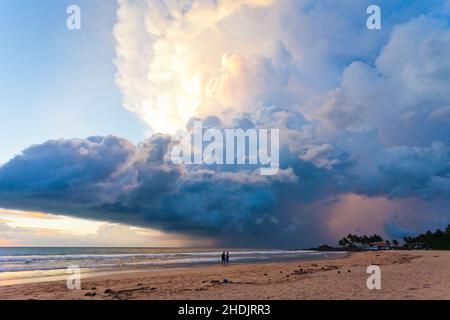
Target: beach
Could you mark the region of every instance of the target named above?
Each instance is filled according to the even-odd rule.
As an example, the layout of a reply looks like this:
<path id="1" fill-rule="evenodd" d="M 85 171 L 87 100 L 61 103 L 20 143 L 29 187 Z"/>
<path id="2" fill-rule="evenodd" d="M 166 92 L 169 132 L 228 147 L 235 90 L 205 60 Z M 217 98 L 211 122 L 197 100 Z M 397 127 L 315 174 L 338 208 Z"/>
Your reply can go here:
<path id="1" fill-rule="evenodd" d="M 353 253 L 345 258 L 314 261 L 297 261 L 266 263 L 232 264 L 228 267 L 223 267 L 219 264 L 211 266 L 194 266 L 187 268 L 175 268 L 156 270 L 140 270 L 114 273 L 106 275 L 99 275 L 81 279 L 81 290 L 68 290 L 65 280 L 4 286 L 0 287 L 0 299 L 62 299 L 111 300 L 144 299 L 156 300 L 179 299 L 187 300 L 246 299 L 276 300 L 281 299 L 293 300 L 300 299 L 386 299 L 390 300 L 407 299 L 450 299 L 450 252 L 440 251 L 376 251 Z M 369 290 L 365 284 L 370 275 L 366 273 L 368 265 L 378 265 L 381 270 L 381 290 Z"/>

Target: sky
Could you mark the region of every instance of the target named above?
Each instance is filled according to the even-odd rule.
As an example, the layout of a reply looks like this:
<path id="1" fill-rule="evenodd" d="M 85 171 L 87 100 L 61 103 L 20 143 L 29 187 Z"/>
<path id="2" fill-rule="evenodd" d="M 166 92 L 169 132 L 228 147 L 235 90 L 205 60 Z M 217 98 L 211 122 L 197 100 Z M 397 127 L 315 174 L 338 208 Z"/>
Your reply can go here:
<path id="1" fill-rule="evenodd" d="M 417 1 L 285 0 L 172 0 L 64 1 L 0 0 L 0 140 L 0 245 L 126 245 L 135 246 L 221 245 L 247 247 L 300 247 L 332 243 L 347 233 L 377 233 L 396 239 L 429 229 L 444 228 L 450 221 L 450 0 Z M 175 165 L 168 160 L 174 133 L 188 127 L 193 118 L 224 128 L 280 128 L 280 173 L 271 177 L 260 176 L 252 169 L 223 167 Z M 381 7 L 382 30 L 368 30 L 366 8 L 373 3 Z M 81 30 L 66 29 L 67 7 L 73 3 L 81 7 Z"/>
<path id="2" fill-rule="evenodd" d="M 3 137 L 0 152 L 0 163 L 5 163 L 30 145 L 57 138 L 69 138 L 113 134 L 125 137 L 135 142 L 141 141 L 146 134 L 139 118 L 122 107 L 120 94 L 114 80 L 115 68 L 113 61 L 115 57 L 114 46 L 114 39 L 111 33 L 115 20 L 115 1 L 76 1 L 82 8 L 82 30 L 70 32 L 66 27 L 66 9 L 74 1 L 41 0 L 38 5 L 32 0 L 15 1 L 3 0 L 0 3 L 0 37 L 2 41 L 0 85 L 0 136 Z"/>

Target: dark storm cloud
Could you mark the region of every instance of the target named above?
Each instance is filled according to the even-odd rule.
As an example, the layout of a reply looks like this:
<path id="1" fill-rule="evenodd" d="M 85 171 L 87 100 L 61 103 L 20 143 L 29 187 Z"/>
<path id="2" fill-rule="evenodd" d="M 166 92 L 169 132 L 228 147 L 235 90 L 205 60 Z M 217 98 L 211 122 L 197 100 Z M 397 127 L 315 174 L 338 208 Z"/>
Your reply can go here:
<path id="1" fill-rule="evenodd" d="M 396 225 L 392 223 L 386 223 L 384 226 L 386 234 L 394 239 L 402 239 L 405 237 L 413 236 L 416 233 L 413 231 L 401 228 Z"/>
<path id="2" fill-rule="evenodd" d="M 283 114 L 282 121 L 276 120 L 281 127 L 281 172 L 275 176 L 260 176 L 257 170 L 220 168 L 209 166 L 174 165 L 170 160 L 171 137 L 164 135 L 156 135 L 136 146 L 123 139 L 111 136 L 68 140 L 56 140 L 32 146 L 0 168 L 0 207 L 46 211 L 98 219 L 105 219 L 189 234 L 214 236 L 228 243 L 244 243 L 270 233 L 267 243 L 293 243 L 306 225 L 298 218 L 304 214 L 291 209 L 297 204 L 311 204 L 344 193 L 356 193 L 370 196 L 435 198 L 449 196 L 450 168 L 450 148 L 439 141 L 427 148 L 396 147 L 378 150 L 371 133 L 353 133 L 328 140 L 326 134 L 312 137 L 306 132 L 318 130 L 317 125 L 303 119 L 294 131 L 291 119 L 302 119 L 301 115 L 297 115 L 272 107 L 272 120 Z M 257 118 L 238 121 L 243 125 L 259 122 Z M 312 215 L 308 223 L 317 219 Z M 302 141 L 303 146 L 295 142 Z"/>

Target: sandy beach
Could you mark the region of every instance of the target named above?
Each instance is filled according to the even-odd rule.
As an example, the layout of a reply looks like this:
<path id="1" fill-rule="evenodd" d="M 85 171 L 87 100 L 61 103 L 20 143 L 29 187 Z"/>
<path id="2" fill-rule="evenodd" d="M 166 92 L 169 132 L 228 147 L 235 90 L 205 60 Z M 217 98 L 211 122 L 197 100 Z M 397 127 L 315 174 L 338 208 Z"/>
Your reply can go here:
<path id="1" fill-rule="evenodd" d="M 247 299 L 414 299 L 450 299 L 450 252 L 436 251 L 381 251 L 373 252 L 354 253 L 347 258 L 333 260 L 262 264 L 232 265 L 228 267 L 214 266 L 118 274 L 82 279 L 82 290 L 67 290 L 65 281 L 60 281 L 7 286 L 0 287 L 0 299 L 98 299 L 102 300 L 121 299 Z M 369 276 L 366 272 L 368 265 L 379 265 L 381 269 L 381 290 L 367 290 L 366 281 Z M 225 278 L 230 283 L 223 283 Z"/>

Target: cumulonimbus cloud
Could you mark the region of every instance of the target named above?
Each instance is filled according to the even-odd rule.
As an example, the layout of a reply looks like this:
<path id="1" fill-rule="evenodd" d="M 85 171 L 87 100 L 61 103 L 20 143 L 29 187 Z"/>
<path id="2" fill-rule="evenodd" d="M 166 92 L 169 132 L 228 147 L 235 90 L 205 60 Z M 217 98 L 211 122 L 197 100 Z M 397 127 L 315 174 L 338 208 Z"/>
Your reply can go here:
<path id="1" fill-rule="evenodd" d="M 162 132 L 137 145 L 117 137 L 94 137 L 86 139 L 58 140 L 32 146 L 0 168 L 0 206 L 63 213 L 118 221 L 192 234 L 205 234 L 241 244 L 270 233 L 265 244 L 296 243 L 309 230 L 320 230 L 325 217 L 314 208 L 341 195 L 356 194 L 364 197 L 419 198 L 431 203 L 436 199 L 447 199 L 450 194 L 450 136 L 445 109 L 450 103 L 450 39 L 444 0 L 424 6 L 422 1 L 412 1 L 410 10 L 397 18 L 387 15 L 383 31 L 370 31 L 365 28 L 365 13 L 368 3 L 349 1 L 312 2 L 308 1 L 216 0 L 180 1 L 118 0 L 118 19 L 114 32 L 117 43 L 117 81 L 128 109 L 139 114 L 154 132 Z M 170 163 L 171 133 L 186 126 L 193 117 L 212 120 L 219 126 L 280 128 L 280 175 L 272 177 L 261 177 L 252 170 L 222 166 L 183 166 Z M 380 5 L 390 9 L 388 0 Z"/>
<path id="2" fill-rule="evenodd" d="M 277 176 L 263 177 L 255 171 L 244 169 L 238 170 L 222 167 L 173 165 L 170 161 L 171 138 L 167 135 L 156 135 L 137 146 L 117 137 L 95 137 L 84 139 L 50 141 L 41 145 L 32 146 L 0 168 L 0 206 L 68 214 L 97 219 L 105 219 L 194 235 L 215 236 L 225 241 L 240 239 L 244 242 L 256 235 L 273 230 L 280 230 L 270 239 L 276 243 L 282 237 L 294 242 L 299 231 L 291 224 L 298 219 L 298 212 L 282 210 L 300 203 L 312 204 L 346 193 L 396 198 L 419 197 L 428 199 L 449 197 L 450 193 L 449 182 L 449 146 L 437 142 L 428 148 L 393 147 L 383 150 L 368 162 L 355 158 L 355 153 L 334 141 L 320 144 L 319 140 L 312 141 L 305 137 L 313 124 L 307 122 L 297 131 L 283 127 L 291 142 L 299 139 L 309 143 L 303 148 L 293 148 L 288 144 L 283 144 L 281 156 L 282 170 Z M 362 144 L 372 143 L 373 136 L 364 134 L 358 138 L 355 134 L 347 138 Z M 274 111 L 273 118 L 277 117 L 278 111 Z M 281 230 L 292 230 L 283 234 Z"/>

